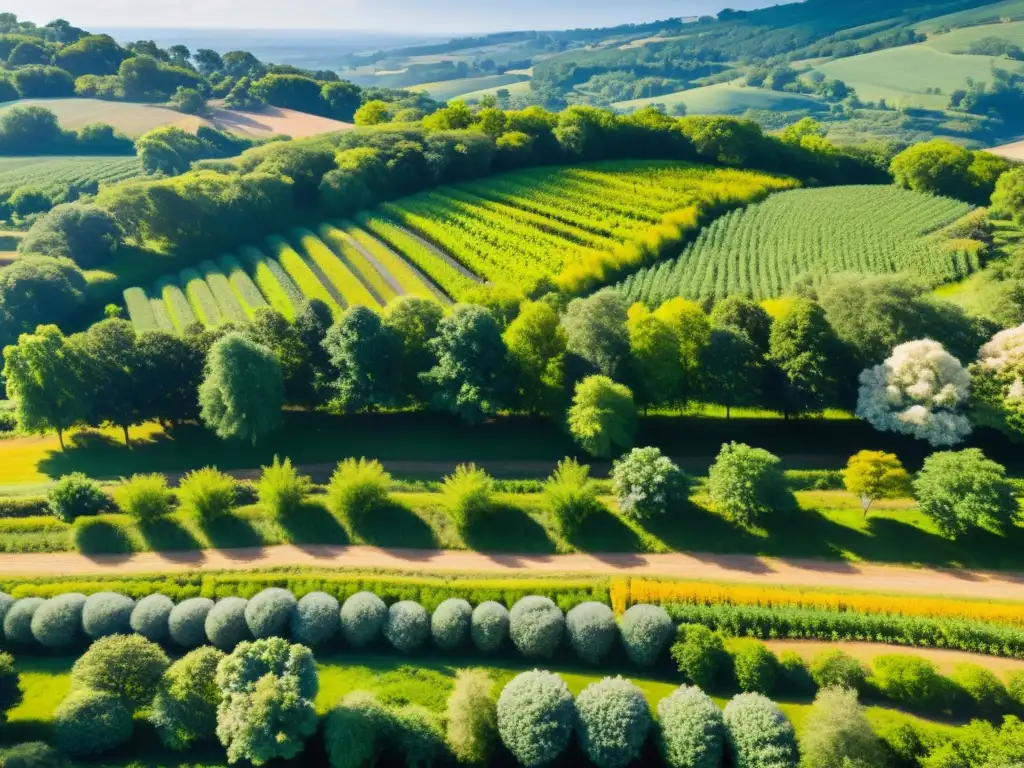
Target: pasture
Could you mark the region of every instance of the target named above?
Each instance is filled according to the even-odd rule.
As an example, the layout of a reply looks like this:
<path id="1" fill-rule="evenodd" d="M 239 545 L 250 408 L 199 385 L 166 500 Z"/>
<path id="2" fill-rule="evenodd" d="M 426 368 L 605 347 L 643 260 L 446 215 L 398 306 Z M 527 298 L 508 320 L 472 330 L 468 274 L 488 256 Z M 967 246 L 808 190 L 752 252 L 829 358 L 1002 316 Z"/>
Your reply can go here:
<path id="1" fill-rule="evenodd" d="M 470 78 L 466 78 L 428 83 L 412 86 L 408 90 L 426 92 L 431 98 L 442 102 L 462 98 L 466 95 L 483 90 L 489 91 L 522 83 L 528 83 L 530 78 L 524 75 L 508 74 L 501 74 Z"/>
<path id="2" fill-rule="evenodd" d="M 991 3 L 949 14 L 924 20 L 916 25 L 917 31 L 930 35 L 939 30 L 956 27 L 965 27 L 973 25 L 983 25 L 988 26 L 1006 19 L 1024 19 L 1024 0 L 1002 0 L 999 2 Z"/>
<path id="3" fill-rule="evenodd" d="M 1024 21 L 995 24 L 988 24 L 957 29 L 930 37 L 925 45 L 940 51 L 948 53 L 965 53 L 970 50 L 971 45 L 987 38 L 996 38 L 1008 41 L 1018 45 L 1024 45 Z"/>
<path id="4" fill-rule="evenodd" d="M 701 232 L 697 240 L 677 258 L 633 274 L 621 286 L 630 301 L 640 301 L 655 306 L 675 296 L 719 300 L 731 294 L 749 294 L 760 300 L 782 295 L 797 276 L 830 274 L 848 271 L 875 273 L 912 272 L 935 285 L 965 277 L 980 267 L 976 255 L 951 248 L 927 237 L 969 212 L 970 205 L 946 198 L 933 197 L 896 188 L 850 186 L 794 191 L 778 194 L 759 204 L 723 216 Z"/>
<path id="5" fill-rule="evenodd" d="M 493 96 L 497 97 L 497 92 L 503 89 L 508 91 L 510 96 L 524 96 L 529 94 L 531 89 L 530 78 L 517 82 L 505 85 L 489 87 L 467 93 L 460 94 L 459 99 L 468 103 L 474 103 L 486 96 Z"/>
<path id="6" fill-rule="evenodd" d="M 619 102 L 612 105 L 614 109 L 621 111 L 643 108 L 651 104 L 664 104 L 670 113 L 677 104 L 684 104 L 689 115 L 710 114 L 742 115 L 749 109 L 780 111 L 790 111 L 801 110 L 822 111 L 827 108 L 819 100 L 807 95 L 778 92 L 759 88 L 746 87 L 733 82 L 701 87 L 659 96 Z"/>

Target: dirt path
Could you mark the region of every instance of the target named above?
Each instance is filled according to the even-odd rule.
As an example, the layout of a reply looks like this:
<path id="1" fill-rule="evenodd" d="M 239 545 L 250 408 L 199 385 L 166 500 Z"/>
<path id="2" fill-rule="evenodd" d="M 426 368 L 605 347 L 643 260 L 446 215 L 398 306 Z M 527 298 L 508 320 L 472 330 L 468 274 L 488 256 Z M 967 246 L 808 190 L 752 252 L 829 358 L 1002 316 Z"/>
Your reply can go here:
<path id="1" fill-rule="evenodd" d="M 714 555 L 697 553 L 651 554 L 601 554 L 543 555 L 488 554 L 465 551 L 386 549 L 361 546 L 291 545 L 260 548 L 171 552 L 88 557 L 77 553 L 0 554 L 0 576 L 59 574 L 149 573 L 301 566 L 506 575 L 521 574 L 643 575 L 749 583 L 784 584 L 906 594 L 939 595 L 986 599 L 1024 600 L 1024 574 L 912 568 L 815 560 L 787 560 L 741 555 Z"/>

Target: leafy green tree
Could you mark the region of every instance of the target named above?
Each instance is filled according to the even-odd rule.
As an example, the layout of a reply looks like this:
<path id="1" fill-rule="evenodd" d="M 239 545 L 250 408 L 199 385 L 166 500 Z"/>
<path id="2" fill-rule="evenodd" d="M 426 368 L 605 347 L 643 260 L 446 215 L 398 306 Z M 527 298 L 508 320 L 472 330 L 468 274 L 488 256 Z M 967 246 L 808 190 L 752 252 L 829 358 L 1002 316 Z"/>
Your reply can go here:
<path id="1" fill-rule="evenodd" d="M 523 305 L 518 316 L 504 331 L 504 339 L 515 374 L 516 400 L 519 406 L 535 414 L 552 415 L 564 406 L 564 359 L 566 348 L 565 331 L 561 328 L 556 312 L 547 304 L 540 302 L 528 302 Z"/>
<path id="2" fill-rule="evenodd" d="M 768 354 L 772 324 L 771 318 L 759 304 L 744 296 L 732 295 L 715 304 L 709 319 L 712 328 L 720 330 L 731 330 L 744 334 L 762 354 Z"/>
<path id="3" fill-rule="evenodd" d="M 420 376 L 437 407 L 455 413 L 467 422 L 474 423 L 493 413 L 506 401 L 507 383 L 507 353 L 499 328 L 492 315 L 484 308 L 474 305 L 459 305 L 438 324 L 438 334 L 428 345 L 436 357 L 436 365 Z"/>
<path id="4" fill-rule="evenodd" d="M 800 736 L 801 765 L 807 768 L 873 768 L 887 764 L 888 756 L 882 742 L 874 731 L 857 699 L 857 691 L 848 689 L 828 688 L 818 693 L 804 723 Z"/>
<path id="5" fill-rule="evenodd" d="M 175 750 L 186 749 L 196 742 L 215 739 L 217 720 L 217 707 L 220 701 L 220 692 L 216 683 L 216 668 L 225 655 L 220 650 L 207 646 L 192 651 L 171 665 L 164 674 L 158 686 L 149 717 L 164 745 Z"/>
<path id="6" fill-rule="evenodd" d="M 431 368 L 436 360 L 428 342 L 437 336 L 439 324 L 444 316 L 444 311 L 438 302 L 418 297 L 407 296 L 394 300 L 384 310 L 384 325 L 395 334 L 400 344 L 399 361 L 399 379 L 398 386 L 404 402 L 422 402 L 426 400 L 426 392 L 419 376 Z"/>
<path id="7" fill-rule="evenodd" d="M 307 346 L 300 334 L 300 327 L 297 316 L 295 324 L 290 323 L 281 313 L 266 307 L 256 309 L 252 321 L 240 331 L 253 342 L 271 351 L 280 363 L 284 384 L 286 403 L 307 404 L 313 402 L 313 393 L 315 372 L 311 368 L 311 358 L 313 347 Z"/>
<path id="8" fill-rule="evenodd" d="M 836 361 L 839 353 L 839 342 L 820 306 L 806 299 L 796 299 L 789 311 L 773 323 L 770 334 L 768 359 L 781 372 L 783 385 L 779 404 L 785 415 L 820 412 L 837 401 L 838 389 Z"/>
<path id="9" fill-rule="evenodd" d="M 215 343 L 210 351 L 205 377 L 199 391 L 202 420 L 220 437 L 251 440 L 254 445 L 259 438 L 275 430 L 281 422 L 281 410 L 284 404 L 284 384 L 280 364 L 271 351 L 248 340 L 239 334 L 230 333 Z"/>
<path id="10" fill-rule="evenodd" d="M 636 410 L 630 389 L 614 382 L 606 376 L 591 376 L 579 382 L 568 415 L 569 431 L 580 445 L 591 455 L 608 458 L 617 449 L 627 449 L 632 446 L 636 429 Z"/>
<path id="11" fill-rule="evenodd" d="M 5 364 L 4 371 L 8 397 L 17 402 L 17 418 L 21 429 L 29 433 L 56 430 L 62 451 L 65 447 L 63 435 L 66 430 L 83 422 L 87 414 L 87 403 L 82 396 L 84 379 L 83 363 L 77 351 L 55 325 L 39 326 L 35 334 L 23 334 L 16 345 L 4 349 Z"/>
<path id="12" fill-rule="evenodd" d="M 680 359 L 683 369 L 682 389 L 680 395 L 683 403 L 697 396 L 701 390 L 703 372 L 701 361 L 702 351 L 710 343 L 711 329 L 709 319 L 701 307 L 697 303 L 680 298 L 675 298 L 663 304 L 655 310 L 654 316 L 667 324 L 675 334 L 678 342 Z"/>
<path id="13" fill-rule="evenodd" d="M 936 452 L 927 458 L 921 471 L 913 482 L 914 496 L 922 513 L 932 520 L 945 535 L 955 538 L 974 526 L 990 526 L 1002 531 L 1008 530 L 1021 515 L 1012 484 L 1008 480 L 1003 466 L 986 458 L 980 449 L 971 448 L 956 452 Z"/>
<path id="14" fill-rule="evenodd" d="M 712 505 L 729 519 L 742 525 L 751 525 L 760 518 L 771 513 L 785 510 L 792 506 L 792 495 L 787 487 L 779 458 L 764 449 L 754 448 L 741 443 L 731 442 L 723 445 L 719 454 L 709 471 L 707 489 Z"/>
<path id="15" fill-rule="evenodd" d="M 220 54 L 213 50 L 209 49 L 198 49 L 192 57 L 199 71 L 204 77 L 208 77 L 212 74 L 222 71 L 225 67 L 225 63 Z"/>
<path id="16" fill-rule="evenodd" d="M 325 110 L 321 95 L 322 85 L 313 78 L 295 74 L 269 74 L 253 83 L 252 88 L 253 95 L 273 106 L 321 115 Z"/>
<path id="17" fill-rule="evenodd" d="M 354 112 L 353 120 L 357 126 L 370 126 L 390 122 L 391 116 L 391 110 L 390 106 L 387 102 L 380 100 L 372 100 L 366 102 Z"/>
<path id="18" fill-rule="evenodd" d="M 199 411 L 197 392 L 203 380 L 205 354 L 196 343 L 195 337 L 184 337 L 160 331 L 150 331 L 140 334 L 136 342 L 135 351 L 138 358 L 138 366 L 135 372 L 135 380 L 144 400 L 142 415 L 145 420 L 155 420 L 165 425 L 198 419 Z"/>
<path id="19" fill-rule="evenodd" d="M 871 505 L 877 499 L 906 497 L 910 495 L 912 490 L 909 475 L 896 455 L 887 452 L 863 450 L 851 457 L 843 471 L 844 485 L 847 491 L 859 496 L 865 517 Z"/>
<path id="20" fill-rule="evenodd" d="M 353 83 L 346 81 L 328 83 L 322 86 L 321 95 L 321 102 L 330 117 L 347 122 L 353 122 L 355 111 L 359 108 L 361 100 L 361 89 Z"/>
<path id="21" fill-rule="evenodd" d="M 207 110 L 207 106 L 206 99 L 200 91 L 196 89 L 179 86 L 172 97 L 171 102 L 176 109 L 180 112 L 191 115 L 203 115 Z"/>
<path id="22" fill-rule="evenodd" d="M 160 646 L 138 635 L 112 635 L 96 640 L 85 653 L 74 664 L 71 675 L 73 686 L 109 693 L 119 697 L 132 712 L 149 704 L 164 673 L 171 663 Z"/>
<path id="23" fill-rule="evenodd" d="M 969 150 L 947 141 L 937 139 L 912 146 L 894 157 L 890 169 L 897 184 L 915 191 L 967 199 L 971 197 L 969 170 L 973 157 Z"/>
<path id="24" fill-rule="evenodd" d="M 568 306 L 561 322 L 566 334 L 567 352 L 583 363 L 583 370 L 586 374 L 597 373 L 613 379 L 618 378 L 624 372 L 629 359 L 629 335 L 626 327 L 627 319 L 627 308 L 620 294 L 612 289 L 606 289 L 584 299 L 574 299 Z"/>
<path id="25" fill-rule="evenodd" d="M 37 325 L 63 320 L 77 310 L 83 302 L 86 286 L 83 274 L 71 260 L 43 257 L 18 259 L 12 264 L 0 270 L 0 319 L 6 316 L 9 329 L 7 336 L 0 334 L 0 346 L 15 343 L 17 333 L 34 332 Z"/>
<path id="26" fill-rule="evenodd" d="M 384 325 L 379 315 L 368 308 L 356 306 L 346 311 L 339 322 L 328 331 L 324 344 L 332 366 L 339 373 L 334 385 L 336 391 L 335 404 L 342 411 L 350 412 L 388 406 L 396 402 L 395 382 L 399 350 L 399 341 L 390 329 Z"/>
<path id="27" fill-rule="evenodd" d="M 727 666 L 728 658 L 721 635 L 702 625 L 681 625 L 678 630 L 676 642 L 671 646 L 671 654 L 680 672 L 688 682 L 703 689 L 709 689 L 714 686 L 722 671 Z"/>
<path id="28" fill-rule="evenodd" d="M 54 64 L 70 73 L 76 78 L 87 75 L 107 76 L 116 74 L 121 63 L 127 57 L 127 52 L 108 35 L 89 35 L 72 44 L 60 48 L 54 57 Z"/>
<path id="29" fill-rule="evenodd" d="M 89 269 L 108 262 L 115 256 L 121 233 L 112 215 L 96 206 L 77 203 L 56 206 L 47 214 L 36 221 L 19 246 L 19 251 L 28 254 L 69 258 L 81 268 Z"/>
<path id="30" fill-rule="evenodd" d="M 757 403 L 762 375 L 762 354 L 745 333 L 730 328 L 712 330 L 708 344 L 702 350 L 704 385 L 707 399 L 726 408 L 726 416 L 730 419 L 732 408 Z"/>
<path id="31" fill-rule="evenodd" d="M 129 427 L 144 420 L 149 393 L 144 392 L 139 385 L 142 359 L 138 353 L 136 332 L 129 321 L 117 319 L 107 319 L 92 326 L 85 333 L 71 337 L 70 341 L 83 361 L 85 399 L 88 403 L 88 419 L 95 427 L 107 424 L 122 428 L 126 446 L 130 446 Z"/>
<path id="32" fill-rule="evenodd" d="M 669 324 L 639 305 L 630 310 L 627 325 L 633 365 L 632 379 L 638 403 L 646 409 L 649 405 L 659 405 L 677 402 L 681 399 L 684 371 L 679 339 Z"/>
<path id="33" fill-rule="evenodd" d="M 1024 167 L 1018 166 L 1002 174 L 997 181 L 991 200 L 991 214 L 1011 219 L 1019 223 L 1024 222 Z"/>

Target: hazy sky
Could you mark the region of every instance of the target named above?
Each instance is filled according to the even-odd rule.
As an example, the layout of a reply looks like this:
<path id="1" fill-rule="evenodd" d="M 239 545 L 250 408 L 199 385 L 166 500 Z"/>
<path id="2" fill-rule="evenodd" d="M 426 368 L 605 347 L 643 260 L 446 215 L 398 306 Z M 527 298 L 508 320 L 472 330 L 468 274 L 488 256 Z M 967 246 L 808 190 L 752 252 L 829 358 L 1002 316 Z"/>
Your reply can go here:
<path id="1" fill-rule="evenodd" d="M 715 13 L 725 7 L 748 9 L 773 4 L 781 0 L 513 0 L 282 0 L 87 0 L 5 0 L 3 9 L 40 24 L 61 17 L 83 28 L 138 27 L 161 27 L 343 29 L 431 33 L 453 33 L 518 29 L 560 29 L 584 26 L 595 27 L 673 17 Z"/>

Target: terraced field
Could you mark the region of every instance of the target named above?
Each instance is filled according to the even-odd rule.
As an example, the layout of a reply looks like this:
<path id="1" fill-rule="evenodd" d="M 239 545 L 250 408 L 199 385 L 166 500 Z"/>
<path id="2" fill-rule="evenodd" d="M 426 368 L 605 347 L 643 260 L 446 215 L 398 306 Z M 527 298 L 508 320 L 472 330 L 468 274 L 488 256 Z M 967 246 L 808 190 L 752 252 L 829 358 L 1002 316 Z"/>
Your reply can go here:
<path id="1" fill-rule="evenodd" d="M 620 285 L 629 300 L 655 305 L 676 296 L 694 299 L 720 299 L 731 294 L 746 294 L 760 300 L 782 295 L 797 276 L 816 276 L 844 272 L 891 273 L 908 271 L 936 285 L 965 277 L 980 266 L 970 243 L 952 240 L 941 242 L 930 235 L 969 212 L 970 205 L 950 199 L 930 196 L 892 187 L 850 186 L 784 192 L 742 211 L 735 211 L 714 221 L 679 257 L 633 274 Z"/>
<path id="2" fill-rule="evenodd" d="M 211 327 L 251 315 L 263 302 L 292 319 L 306 297 L 322 300 L 336 313 L 349 306 L 382 307 L 397 296 L 408 294 L 459 300 L 482 283 L 506 283 L 527 293 L 558 278 L 564 271 L 604 259 L 614 261 L 620 251 L 635 250 L 680 211 L 695 220 L 712 208 L 721 209 L 760 199 L 772 191 L 794 187 L 793 180 L 756 173 L 663 161 L 617 161 L 584 166 L 535 168 L 424 192 L 360 214 L 351 221 L 295 230 L 282 237 L 271 237 L 259 248 L 243 248 L 237 253 L 164 278 L 149 292 L 137 286 L 124 292 L 130 316 L 139 328 L 167 327 L 160 310 L 153 311 L 154 299 L 164 304 L 172 327 L 179 332 L 195 321 Z"/>

